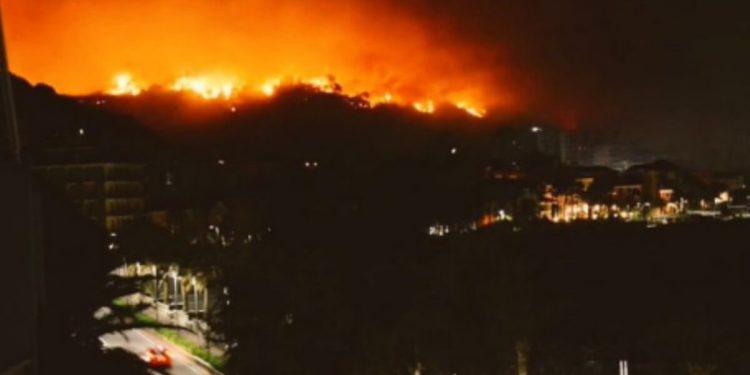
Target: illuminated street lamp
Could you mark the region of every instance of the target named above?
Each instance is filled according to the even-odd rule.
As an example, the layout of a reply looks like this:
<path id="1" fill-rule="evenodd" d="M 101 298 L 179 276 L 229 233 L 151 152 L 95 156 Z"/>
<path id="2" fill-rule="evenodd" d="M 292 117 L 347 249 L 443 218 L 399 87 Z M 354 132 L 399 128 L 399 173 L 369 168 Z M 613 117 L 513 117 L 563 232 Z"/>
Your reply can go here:
<path id="1" fill-rule="evenodd" d="M 158 272 L 157 265 L 153 263 L 152 268 L 152 274 L 154 278 L 154 285 L 153 304 L 155 312 L 156 321 L 159 322 L 159 287 Z"/>
<path id="2" fill-rule="evenodd" d="M 191 280 L 191 284 L 193 291 L 195 313 L 199 312 L 198 303 L 198 293 L 197 288 L 196 277 L 192 276 Z"/>
<path id="3" fill-rule="evenodd" d="M 170 274 L 172 278 L 174 291 L 173 292 L 172 303 L 169 305 L 177 305 L 178 297 L 178 278 L 177 271 L 173 269 Z"/>
<path id="4" fill-rule="evenodd" d="M 619 375 L 629 375 L 628 362 L 627 360 L 620 360 L 619 363 Z"/>

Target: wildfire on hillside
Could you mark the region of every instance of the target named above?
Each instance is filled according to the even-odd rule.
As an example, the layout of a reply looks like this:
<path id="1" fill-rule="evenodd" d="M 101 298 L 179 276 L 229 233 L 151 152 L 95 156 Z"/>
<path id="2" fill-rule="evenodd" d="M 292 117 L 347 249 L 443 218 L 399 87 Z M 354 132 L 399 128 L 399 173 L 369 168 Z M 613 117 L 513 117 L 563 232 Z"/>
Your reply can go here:
<path id="1" fill-rule="evenodd" d="M 348 96 L 358 96 L 355 94 L 344 91 L 341 85 L 331 76 L 323 76 L 303 79 L 299 78 L 287 79 L 275 78 L 269 79 L 258 85 L 252 86 L 247 86 L 232 79 L 223 79 L 207 76 L 181 76 L 167 86 L 170 91 L 191 94 L 206 100 L 229 100 L 241 96 L 259 96 L 272 97 L 276 95 L 279 89 L 283 87 L 304 86 L 321 93 L 331 94 L 336 93 Z M 393 104 L 406 107 L 410 106 L 419 113 L 431 114 L 435 113 L 438 106 L 435 100 L 430 99 L 412 102 L 397 100 L 392 93 L 386 92 L 381 94 L 364 96 L 365 107 L 370 108 L 382 105 L 389 105 Z M 106 93 L 113 96 L 137 96 L 151 88 L 139 85 L 129 73 L 119 73 L 113 79 L 113 85 Z M 488 113 L 485 109 L 469 104 L 465 100 L 453 103 L 445 100 L 441 102 L 448 103 L 474 117 L 483 118 Z"/>
<path id="2" fill-rule="evenodd" d="M 333 1 L 312 5 L 300 0 L 291 0 L 279 3 L 260 0 L 195 1 L 167 0 L 139 1 L 113 0 L 57 0 L 53 3 L 18 0 L 1 0 L 6 20 L 9 58 L 15 72 L 33 82 L 44 82 L 64 94 L 83 96 L 101 92 L 111 95 L 139 96 L 153 87 L 194 94 L 204 100 L 231 100 L 251 94 L 261 97 L 274 97 L 281 87 L 300 84 L 312 87 L 321 92 L 366 98 L 362 107 L 375 107 L 387 104 L 408 108 L 427 114 L 440 112 L 441 108 L 459 107 L 472 116 L 500 115 L 521 109 L 523 92 L 504 71 L 496 69 L 492 54 L 471 41 L 463 40 L 427 21 L 393 7 L 377 3 Z"/>

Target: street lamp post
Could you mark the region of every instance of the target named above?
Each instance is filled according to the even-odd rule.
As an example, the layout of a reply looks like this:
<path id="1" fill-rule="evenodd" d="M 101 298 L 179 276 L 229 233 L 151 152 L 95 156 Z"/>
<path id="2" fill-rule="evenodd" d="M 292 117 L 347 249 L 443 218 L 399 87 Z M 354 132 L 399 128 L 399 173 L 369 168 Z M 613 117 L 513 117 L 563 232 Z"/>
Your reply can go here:
<path id="1" fill-rule="evenodd" d="M 191 281 L 191 285 L 193 290 L 194 304 L 195 312 L 197 313 L 199 312 L 198 305 L 198 296 L 197 285 L 195 276 L 192 276 Z"/>
<path id="2" fill-rule="evenodd" d="M 152 267 L 153 274 L 154 278 L 154 290 L 153 299 L 154 303 L 155 315 L 157 323 L 159 322 L 159 304 L 158 306 L 159 300 L 158 273 L 157 266 L 155 263 Z"/>
<path id="3" fill-rule="evenodd" d="M 178 293 L 177 286 L 178 288 L 177 279 L 177 272 L 173 270 L 171 274 L 173 283 L 173 293 L 172 302 L 175 306 L 176 305 L 178 300 Z"/>
<path id="4" fill-rule="evenodd" d="M 629 375 L 628 362 L 627 360 L 620 360 L 619 363 L 619 375 Z"/>
<path id="5" fill-rule="evenodd" d="M 203 303 L 204 317 L 208 322 L 208 289 L 207 285 L 204 285 L 203 292 Z"/>

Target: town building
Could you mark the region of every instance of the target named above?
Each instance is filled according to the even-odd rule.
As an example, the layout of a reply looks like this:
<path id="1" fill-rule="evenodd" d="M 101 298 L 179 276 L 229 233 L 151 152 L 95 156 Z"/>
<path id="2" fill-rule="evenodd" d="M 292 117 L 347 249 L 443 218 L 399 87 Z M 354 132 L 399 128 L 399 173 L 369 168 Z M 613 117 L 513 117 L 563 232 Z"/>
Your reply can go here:
<path id="1" fill-rule="evenodd" d="M 92 163 L 88 164 L 68 164 L 36 166 L 33 171 L 45 181 L 63 190 L 67 195 L 78 207 L 83 214 L 91 219 L 100 223 L 108 232 L 116 232 L 129 222 L 145 215 L 146 209 L 146 196 L 144 168 L 141 164 L 127 163 Z"/>
<path id="2" fill-rule="evenodd" d="M 523 159 L 536 154 L 542 154 L 551 157 L 558 162 L 565 162 L 568 158 L 570 151 L 567 142 L 567 138 L 565 134 L 557 128 L 544 126 L 535 126 L 510 126 L 499 130 L 495 136 L 492 157 L 496 160 L 511 164 L 516 163 L 520 163 Z"/>

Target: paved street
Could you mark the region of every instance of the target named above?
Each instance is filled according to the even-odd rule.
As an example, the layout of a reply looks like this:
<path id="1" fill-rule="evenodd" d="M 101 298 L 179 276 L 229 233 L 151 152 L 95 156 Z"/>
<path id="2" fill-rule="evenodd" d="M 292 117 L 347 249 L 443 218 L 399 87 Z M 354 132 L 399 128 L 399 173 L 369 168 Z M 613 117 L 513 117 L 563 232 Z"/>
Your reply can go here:
<path id="1" fill-rule="evenodd" d="M 100 337 L 106 347 L 121 347 L 140 356 L 144 355 L 148 349 L 159 345 L 165 347 L 172 360 L 173 367 L 167 373 L 177 375 L 211 375 L 211 373 L 195 361 L 193 357 L 180 348 L 172 344 L 157 334 L 149 330 L 141 329 L 127 330 L 121 333 L 108 334 Z"/>

